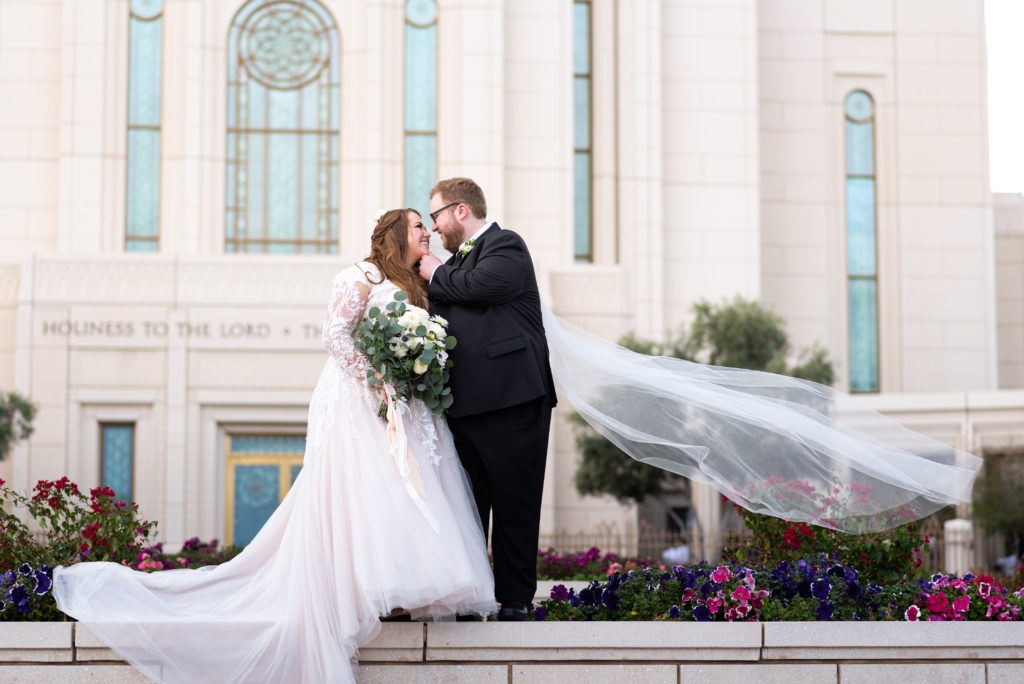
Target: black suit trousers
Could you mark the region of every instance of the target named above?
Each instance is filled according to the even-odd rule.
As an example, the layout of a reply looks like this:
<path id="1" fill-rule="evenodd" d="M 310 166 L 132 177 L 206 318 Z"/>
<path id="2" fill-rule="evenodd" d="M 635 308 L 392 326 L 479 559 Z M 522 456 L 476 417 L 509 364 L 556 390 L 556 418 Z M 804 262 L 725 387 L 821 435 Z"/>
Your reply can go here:
<path id="1" fill-rule="evenodd" d="M 447 419 L 458 453 L 471 482 L 485 534 L 493 514 L 492 547 L 495 572 L 495 595 L 500 604 L 529 606 L 536 592 L 537 551 L 543 484 L 552 407 L 545 396 L 521 404 L 480 414 Z"/>

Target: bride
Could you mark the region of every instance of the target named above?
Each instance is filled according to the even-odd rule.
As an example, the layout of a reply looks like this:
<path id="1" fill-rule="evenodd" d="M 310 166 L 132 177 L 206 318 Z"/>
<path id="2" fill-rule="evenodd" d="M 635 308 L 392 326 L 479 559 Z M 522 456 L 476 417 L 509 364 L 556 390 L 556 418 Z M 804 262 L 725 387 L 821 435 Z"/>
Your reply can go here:
<path id="1" fill-rule="evenodd" d="M 356 650 L 379 633 L 379 618 L 401 608 L 422 619 L 496 610 L 493 582 L 479 516 L 445 421 L 416 399 L 409 400 L 403 419 L 411 455 L 406 467 L 417 474 L 414 494 L 390 454 L 385 423 L 376 415 L 382 395 L 366 383 L 369 361 L 355 346 L 352 331 L 372 306 L 385 307 L 399 288 L 408 291 L 410 304 L 427 307 L 426 288 L 413 267 L 429 250 L 429 235 L 419 214 L 407 208 L 385 212 L 372 232 L 370 257 L 342 271 L 334 280 L 322 337 L 330 355 L 311 398 L 303 467 L 291 490 L 252 542 L 234 559 L 219 566 L 145 573 L 112 563 L 88 562 L 54 570 L 54 593 L 59 609 L 83 623 L 140 671 L 160 682 L 354 682 Z"/>

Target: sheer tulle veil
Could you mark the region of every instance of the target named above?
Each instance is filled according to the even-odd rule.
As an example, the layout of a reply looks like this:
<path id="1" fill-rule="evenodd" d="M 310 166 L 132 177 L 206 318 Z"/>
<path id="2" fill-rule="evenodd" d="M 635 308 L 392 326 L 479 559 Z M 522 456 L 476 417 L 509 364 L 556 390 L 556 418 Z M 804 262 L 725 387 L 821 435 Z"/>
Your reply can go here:
<path id="1" fill-rule="evenodd" d="M 715 487 L 736 503 L 752 511 L 854 533 L 888 528 L 928 515 L 948 505 L 968 500 L 981 458 L 904 428 L 851 396 L 824 385 L 765 372 L 704 365 L 678 359 L 641 355 L 591 334 L 555 316 L 545 304 L 543 313 L 552 369 L 561 394 L 590 425 L 634 459 Z"/>

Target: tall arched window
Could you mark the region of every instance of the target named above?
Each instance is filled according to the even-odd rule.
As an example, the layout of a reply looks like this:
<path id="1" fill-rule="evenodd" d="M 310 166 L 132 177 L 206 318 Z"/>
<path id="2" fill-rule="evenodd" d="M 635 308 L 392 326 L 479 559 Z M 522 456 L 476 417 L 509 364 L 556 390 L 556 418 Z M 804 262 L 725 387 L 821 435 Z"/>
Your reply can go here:
<path id="1" fill-rule="evenodd" d="M 875 154 L 874 104 L 870 95 L 861 89 L 848 94 L 844 102 L 845 122 L 845 192 L 847 257 L 850 390 L 860 392 L 874 392 L 879 390 L 878 359 L 879 354 L 878 328 L 877 212 Z"/>
<path id="2" fill-rule="evenodd" d="M 405 109 L 404 115 L 405 135 L 405 204 L 420 211 L 425 218 L 429 210 L 429 192 L 436 180 L 437 154 L 437 6 L 436 0 L 406 0 L 405 44 L 405 85 L 404 89 Z"/>
<path id="3" fill-rule="evenodd" d="M 592 115 L 591 76 L 592 65 L 591 54 L 591 5 L 589 0 L 574 0 L 573 7 L 574 146 L 574 255 L 577 262 L 589 262 L 593 260 L 592 220 L 591 213 L 592 201 L 591 182 L 592 152 L 591 119 Z"/>
<path id="4" fill-rule="evenodd" d="M 159 244 L 159 204 L 160 184 L 163 0 L 131 0 L 129 22 L 128 103 L 127 119 L 125 209 L 125 251 L 157 251 Z"/>
<path id="5" fill-rule="evenodd" d="M 251 0 L 239 10 L 229 30 L 228 47 L 226 189 L 226 251 L 256 253 L 337 253 L 338 240 L 338 160 L 339 38 L 336 25 L 328 11 L 316 0 Z"/>

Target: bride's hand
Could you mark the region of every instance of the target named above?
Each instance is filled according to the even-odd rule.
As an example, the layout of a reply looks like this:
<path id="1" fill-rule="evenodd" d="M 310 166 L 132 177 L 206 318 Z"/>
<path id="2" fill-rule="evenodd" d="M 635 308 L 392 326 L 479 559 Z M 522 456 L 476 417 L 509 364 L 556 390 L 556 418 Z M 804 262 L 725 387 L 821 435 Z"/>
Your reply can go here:
<path id="1" fill-rule="evenodd" d="M 429 283 L 430 282 L 437 267 L 441 265 L 442 263 L 440 259 L 432 253 L 428 253 L 420 259 L 418 268 L 420 276 Z"/>

